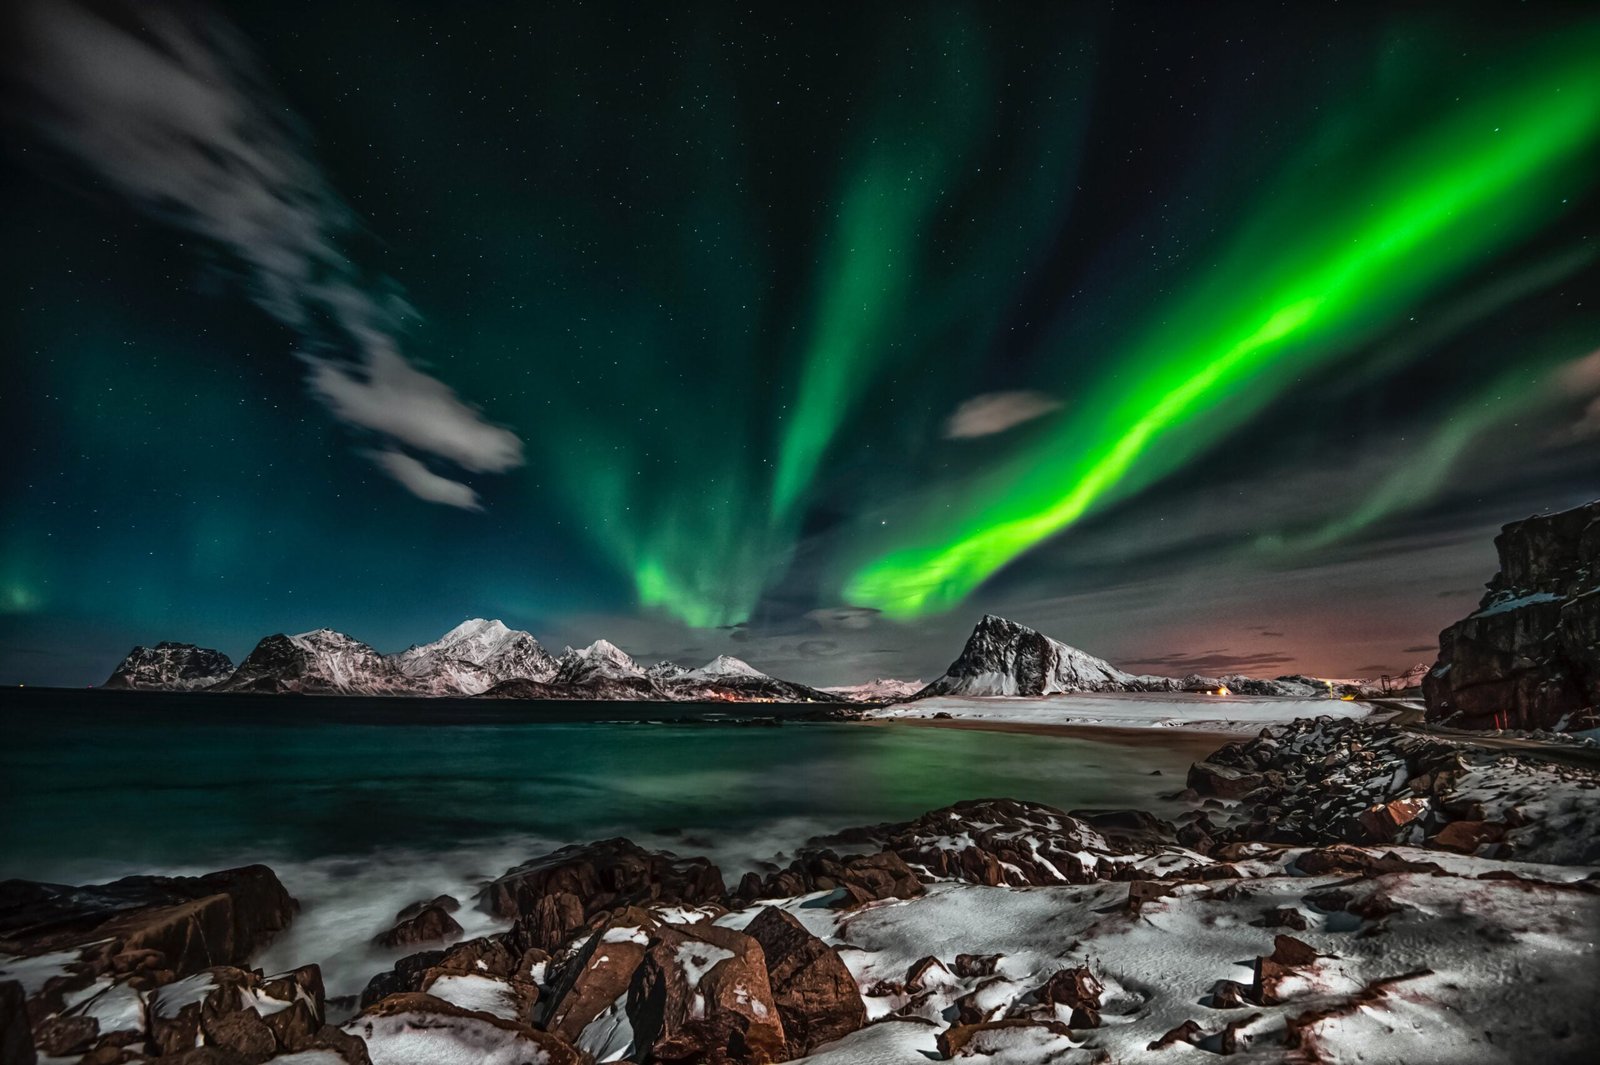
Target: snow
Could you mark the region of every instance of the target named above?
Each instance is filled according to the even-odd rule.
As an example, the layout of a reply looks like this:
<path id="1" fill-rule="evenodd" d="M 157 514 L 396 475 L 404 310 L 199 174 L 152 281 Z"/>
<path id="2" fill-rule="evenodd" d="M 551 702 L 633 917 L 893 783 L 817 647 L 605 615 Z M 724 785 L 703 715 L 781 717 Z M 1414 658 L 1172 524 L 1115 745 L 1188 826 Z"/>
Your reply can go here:
<path id="1" fill-rule="evenodd" d="M 1319 698 L 1299 699 L 1171 693 L 1080 693 L 1040 697 L 935 697 L 865 711 L 868 719 L 895 720 L 931 719 L 942 712 L 957 720 L 1018 725 L 1087 725 L 1147 728 L 1177 728 L 1230 733 L 1253 733 L 1262 727 L 1302 717 L 1327 716 L 1351 718 L 1367 717 L 1372 707 L 1362 702 Z"/>
<path id="2" fill-rule="evenodd" d="M 1506 613 L 1526 606 L 1544 603 L 1561 602 L 1567 597 L 1558 593 L 1544 592 L 1537 592 L 1497 602 L 1480 609 L 1468 617 L 1478 618 Z"/>
<path id="3" fill-rule="evenodd" d="M 107 977 L 70 997 L 66 1014 L 94 1017 L 101 1034 L 124 1031 L 143 1031 L 145 1026 L 145 999 L 139 992 L 124 984 L 115 984 Z"/>
<path id="4" fill-rule="evenodd" d="M 506 982 L 492 978 L 473 974 L 448 974 L 436 978 L 426 989 L 427 993 L 466 1010 L 480 1011 L 513 1022 L 524 1021 L 517 996 Z"/>
<path id="5" fill-rule="evenodd" d="M 733 951 L 697 940 L 691 940 L 680 945 L 676 952 L 676 961 L 683 973 L 689 989 L 693 990 L 697 988 L 704 977 L 721 962 L 734 957 Z"/>
<path id="6" fill-rule="evenodd" d="M 862 684 L 828 687 L 821 690 L 850 701 L 889 702 L 904 700 L 915 694 L 926 686 L 921 679 L 906 681 L 889 678 L 878 678 Z"/>
<path id="7" fill-rule="evenodd" d="M 1106 985 L 1103 1027 L 1075 1031 L 1075 1038 L 1119 1061 L 1144 1060 L 1150 1043 L 1191 1018 L 1208 1034 L 1255 1011 L 1263 1016 L 1250 1030 L 1260 1038 L 1281 1039 L 1285 1022 L 1320 1007 L 1350 1007 L 1352 1015 L 1317 1025 L 1319 1043 L 1332 1061 L 1381 1060 L 1456 1063 L 1503 1061 L 1507 1044 L 1525 1049 L 1528 1060 L 1568 1060 L 1576 1046 L 1600 1036 L 1589 1002 L 1600 898 L 1531 882 L 1392 874 L 1368 881 L 1402 906 L 1377 928 L 1305 904 L 1306 895 L 1341 883 L 1341 877 L 1271 876 L 1175 886 L 1175 895 L 1145 903 L 1136 916 L 1125 911 L 1127 883 L 1013 889 L 939 883 L 918 899 L 891 901 L 845 915 L 783 903 L 813 931 L 842 946 L 841 955 L 864 991 L 883 981 L 900 981 L 922 956 L 950 959 L 959 953 L 1004 955 L 997 976 L 928 982 L 932 993 L 916 1010 L 938 1027 L 893 1020 L 876 1025 L 800 1059 L 811 1065 L 863 1065 L 920 1060 L 927 1057 L 955 999 L 983 984 L 982 1003 L 1002 1009 L 1064 967 L 1087 964 Z M 1310 930 L 1291 933 L 1326 956 L 1283 987 L 1289 1000 L 1240 1012 L 1201 1005 L 1218 979 L 1250 983 L 1252 958 L 1271 953 L 1276 930 L 1248 923 L 1274 907 L 1296 907 L 1313 918 Z M 1069 1045 L 1035 1031 L 994 1036 L 995 1061 L 1044 1062 Z M 1402 980 L 1371 993 L 1367 1005 L 1351 1005 L 1369 984 L 1431 968 L 1435 975 Z M 866 998 L 874 1017 L 907 1004 L 909 995 Z M 748 918 L 732 913 L 720 923 L 735 927 Z M 1190 1056 L 1180 1045 L 1171 1053 L 1175 1061 Z"/>
<path id="8" fill-rule="evenodd" d="M 601 943 L 613 943 L 630 942 L 642 945 L 648 944 L 649 936 L 642 928 L 634 927 L 615 926 L 609 928 L 603 933 Z"/>
<path id="9" fill-rule="evenodd" d="M 205 971 L 160 987 L 150 995 L 150 1006 L 153 1017 L 165 1019 L 176 1017 L 185 1006 L 203 1001 L 208 994 L 218 986 L 211 973 Z"/>
<path id="10" fill-rule="evenodd" d="M 22 985 L 25 995 L 32 996 L 43 990 L 46 983 L 53 978 L 67 975 L 67 965 L 80 959 L 83 948 L 76 948 L 68 950 L 26 957 L 16 956 L 0 956 L 0 978 L 17 981 Z"/>
<path id="11" fill-rule="evenodd" d="M 720 655 L 708 663 L 687 675 L 691 678 L 702 678 L 707 679 L 733 677 L 760 679 L 769 679 L 767 675 L 761 672 L 740 659 L 725 655 Z"/>
<path id="12" fill-rule="evenodd" d="M 363 1038 L 366 1043 L 372 1065 L 548 1065 L 551 1055 L 523 1033 L 474 1018 L 422 1013 L 400 1013 L 392 1016 L 359 1018 L 345 1026 L 345 1031 Z"/>
<path id="13" fill-rule="evenodd" d="M 634 1033 L 626 1009 L 628 994 L 624 992 L 581 1031 L 574 1043 L 579 1049 L 589 1054 L 599 1063 L 620 1061 L 630 1056 L 633 1051 Z"/>
<path id="14" fill-rule="evenodd" d="M 319 1049 L 279 1055 L 267 1060 L 274 1065 L 347 1065 L 346 1059 L 333 1050 Z"/>

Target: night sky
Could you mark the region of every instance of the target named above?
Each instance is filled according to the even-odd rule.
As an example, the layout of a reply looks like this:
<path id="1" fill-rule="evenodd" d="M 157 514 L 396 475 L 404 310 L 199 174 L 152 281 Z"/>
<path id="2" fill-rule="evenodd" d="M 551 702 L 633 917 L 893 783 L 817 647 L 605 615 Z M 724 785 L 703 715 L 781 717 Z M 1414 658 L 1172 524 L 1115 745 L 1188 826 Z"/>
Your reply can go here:
<path id="1" fill-rule="evenodd" d="M 1590 4 L 853 4 L 849 5 L 236 3 L 222 7 L 14 0 L 0 27 L 3 85 L 0 536 L 0 683 L 97 684 L 132 644 L 175 638 L 243 655 L 260 635 L 332 626 L 389 651 L 434 638 L 466 616 L 499 617 L 555 648 L 607 637 L 643 659 L 737 655 L 768 671 L 814 684 L 938 674 L 982 612 L 1002 613 L 1134 669 L 1373 676 L 1432 659 L 1437 630 L 1469 610 L 1495 565 L 1491 537 L 1503 522 L 1600 496 L 1600 16 Z"/>

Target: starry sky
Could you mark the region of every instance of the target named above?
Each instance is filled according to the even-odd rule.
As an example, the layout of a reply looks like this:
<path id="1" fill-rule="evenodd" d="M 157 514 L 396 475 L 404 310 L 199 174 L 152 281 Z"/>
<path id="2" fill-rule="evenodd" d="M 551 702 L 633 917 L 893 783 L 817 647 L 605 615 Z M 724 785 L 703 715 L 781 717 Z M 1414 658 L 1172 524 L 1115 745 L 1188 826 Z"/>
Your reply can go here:
<path id="1" fill-rule="evenodd" d="M 498 617 L 556 648 L 605 636 L 643 659 L 737 655 L 770 672 L 819 684 L 938 674 L 982 612 L 998 612 L 1139 671 L 1374 676 L 1432 659 L 1438 629 L 1468 611 L 1494 568 L 1492 535 L 1503 522 L 1600 496 L 1600 18 L 1589 4 L 744 4 L 124 3 L 117 0 L 17 0 L 1 15 L 0 330 L 0 683 L 97 684 L 132 644 L 175 638 L 243 655 L 262 634 L 331 626 L 390 651 L 433 638 L 466 616 Z"/>

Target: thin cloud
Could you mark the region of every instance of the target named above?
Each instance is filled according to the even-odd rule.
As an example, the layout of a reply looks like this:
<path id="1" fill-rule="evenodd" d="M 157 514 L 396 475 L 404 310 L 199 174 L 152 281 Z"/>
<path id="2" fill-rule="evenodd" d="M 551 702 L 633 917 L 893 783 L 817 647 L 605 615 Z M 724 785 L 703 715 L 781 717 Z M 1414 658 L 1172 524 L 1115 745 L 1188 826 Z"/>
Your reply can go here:
<path id="1" fill-rule="evenodd" d="M 273 90 L 246 45 L 227 23 L 196 8 L 159 3 L 98 3 L 93 10 L 72 0 L 26 0 L 7 12 L 6 116 L 91 172 L 138 209 L 224 253 L 253 303 L 299 334 L 310 391 L 346 424 L 404 446 L 475 472 L 501 472 L 523 464 L 522 441 L 401 355 L 398 339 L 412 313 L 388 279 L 367 277 L 344 255 L 340 242 L 356 221 L 307 152 L 302 125 Z M 406 464 L 386 461 L 379 465 L 420 498 L 460 506 L 460 492 L 445 492 Z"/>
<path id="2" fill-rule="evenodd" d="M 943 434 L 950 439 L 967 439 L 997 434 L 1058 409 L 1061 405 L 1060 401 L 1042 393 L 1030 391 L 1007 391 L 979 395 L 962 402 L 946 421 Z"/>
<path id="3" fill-rule="evenodd" d="M 478 512 L 483 509 L 476 492 L 469 486 L 437 474 L 412 456 L 393 450 L 368 452 L 368 457 L 381 469 L 418 498 L 426 501 Z"/>

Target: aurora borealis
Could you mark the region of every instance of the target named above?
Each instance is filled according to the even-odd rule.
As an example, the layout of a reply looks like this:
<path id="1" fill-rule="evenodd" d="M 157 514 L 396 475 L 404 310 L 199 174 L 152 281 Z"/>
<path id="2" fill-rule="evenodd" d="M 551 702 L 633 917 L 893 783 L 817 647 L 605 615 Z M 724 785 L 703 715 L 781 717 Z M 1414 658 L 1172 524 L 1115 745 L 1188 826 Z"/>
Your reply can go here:
<path id="1" fill-rule="evenodd" d="M 939 4 L 758 12 L 712 3 L 646 12 L 631 6 L 500 5 L 449 14 L 418 4 L 230 5 L 225 14 L 32 0 L 18 7 L 5 56 L 7 246 L 6 447 L 15 458 L 0 480 L 0 680 L 87 684 L 131 642 L 187 638 L 234 652 L 261 633 L 333 625 L 385 647 L 431 638 L 465 615 L 500 616 L 557 645 L 607 636 L 644 656 L 725 651 L 821 684 L 938 669 L 983 610 L 1013 615 L 1130 665 L 1237 660 L 1347 675 L 1407 667 L 1488 571 L 1485 529 L 1600 493 L 1593 447 L 1600 341 L 1600 18 L 1578 5 L 1219 7 Z M 988 412 L 952 432 L 958 409 Z"/>

